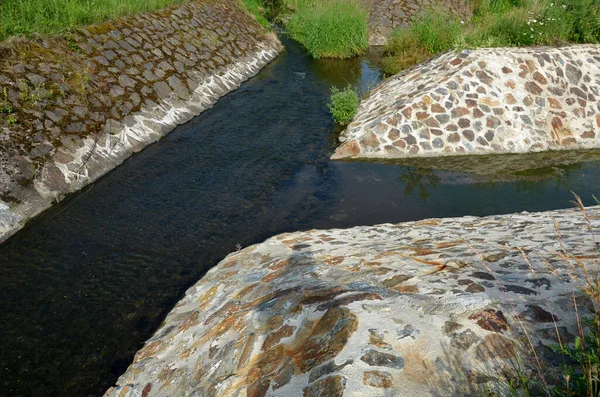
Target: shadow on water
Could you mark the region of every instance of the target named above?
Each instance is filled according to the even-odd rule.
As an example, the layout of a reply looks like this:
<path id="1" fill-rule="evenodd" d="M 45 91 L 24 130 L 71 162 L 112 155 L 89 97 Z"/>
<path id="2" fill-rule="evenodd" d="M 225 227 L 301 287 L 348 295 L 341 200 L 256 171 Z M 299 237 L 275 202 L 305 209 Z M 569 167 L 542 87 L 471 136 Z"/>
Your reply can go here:
<path id="1" fill-rule="evenodd" d="M 527 210 L 543 210 L 569 206 L 569 188 L 588 198 L 596 192 L 600 166 L 597 156 L 575 160 L 563 171 L 527 172 L 542 167 L 540 160 L 524 170 L 511 172 L 510 177 L 499 178 L 468 169 L 468 164 L 447 162 L 394 164 L 328 161 L 335 145 L 335 133 L 326 106 L 331 85 L 365 85 L 377 79 L 376 56 L 346 61 L 313 61 L 296 44 L 286 41 L 287 51 L 237 91 L 221 99 L 215 107 L 172 132 L 169 136 L 139 153 L 84 192 L 72 196 L 31 223 L 0 248 L 0 395 L 80 396 L 101 394 L 126 368 L 138 350 L 185 291 L 239 243 L 245 247 L 281 232 L 315 228 L 344 227 L 445 216 L 480 215 Z M 477 159 L 486 169 L 504 160 L 483 157 Z M 548 167 L 563 168 L 564 159 Z"/>

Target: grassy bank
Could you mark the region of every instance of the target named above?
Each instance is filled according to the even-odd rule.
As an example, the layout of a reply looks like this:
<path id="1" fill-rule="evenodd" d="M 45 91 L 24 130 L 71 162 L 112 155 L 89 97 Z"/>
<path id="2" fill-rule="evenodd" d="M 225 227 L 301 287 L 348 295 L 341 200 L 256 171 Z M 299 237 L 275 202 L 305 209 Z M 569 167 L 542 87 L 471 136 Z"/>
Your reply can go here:
<path id="1" fill-rule="evenodd" d="M 436 54 L 453 48 L 510 47 L 556 45 L 571 43 L 600 43 L 600 0 L 477 0 L 474 5 L 473 18 L 468 21 L 462 21 L 444 9 L 434 9 L 423 15 L 411 26 L 395 31 L 386 47 L 387 56 L 384 60 L 384 69 L 387 74 L 392 74 L 419 63 Z"/>
<path id="2" fill-rule="evenodd" d="M 15 35 L 29 35 L 33 33 L 50 34 L 58 33 L 66 29 L 96 23 L 103 21 L 116 19 L 126 15 L 154 10 L 181 3 L 188 0 L 1 0 L 0 5 L 0 41 Z"/>
<path id="3" fill-rule="evenodd" d="M 268 18 L 283 24 L 293 39 L 301 43 L 313 57 L 347 58 L 362 54 L 368 47 L 367 27 L 368 19 L 368 10 L 364 8 L 359 0 L 243 0 L 247 9 L 255 15 L 260 22 Z"/>

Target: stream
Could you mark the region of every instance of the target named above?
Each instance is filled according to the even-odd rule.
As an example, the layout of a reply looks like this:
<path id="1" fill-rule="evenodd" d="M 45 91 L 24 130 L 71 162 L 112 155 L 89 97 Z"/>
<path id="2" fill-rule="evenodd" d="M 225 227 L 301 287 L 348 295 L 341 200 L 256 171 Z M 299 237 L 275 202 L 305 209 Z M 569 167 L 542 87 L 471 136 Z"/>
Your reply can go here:
<path id="1" fill-rule="evenodd" d="M 332 86 L 343 87 L 350 83 L 365 91 L 381 79 L 376 52 L 351 60 L 312 60 L 299 45 L 282 37 L 287 50 L 256 76 L 208 110 L 133 157 L 88 188 L 64 200 L 0 246 L 0 396 L 100 396 L 132 362 L 133 356 L 189 287 L 236 247 L 252 245 L 278 233 L 318 228 L 337 228 L 440 217 L 534 211 L 571 207 L 571 190 L 579 194 L 586 204 L 593 204 L 592 194 L 600 195 L 600 152 L 592 151 L 512 156 L 479 156 L 467 159 L 422 159 L 399 162 L 333 162 L 328 159 L 337 144 L 337 133 L 326 106 Z"/>

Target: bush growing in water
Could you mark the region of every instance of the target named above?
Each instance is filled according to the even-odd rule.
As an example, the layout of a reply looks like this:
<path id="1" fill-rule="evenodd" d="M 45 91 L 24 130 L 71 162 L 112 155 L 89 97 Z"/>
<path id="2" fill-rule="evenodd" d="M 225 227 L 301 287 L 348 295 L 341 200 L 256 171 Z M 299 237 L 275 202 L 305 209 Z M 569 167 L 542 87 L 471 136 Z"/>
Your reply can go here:
<path id="1" fill-rule="evenodd" d="M 350 123 L 357 111 L 359 103 L 359 97 L 356 89 L 352 88 L 349 84 L 345 89 L 341 90 L 332 86 L 330 102 L 328 105 L 329 110 L 333 117 L 335 122 L 342 125 L 346 125 Z"/>
<path id="2" fill-rule="evenodd" d="M 368 16 L 368 11 L 363 8 L 359 0 L 333 0 L 311 1 L 306 0 L 296 3 L 297 10 L 291 17 L 287 25 L 288 30 L 292 38 L 303 44 L 311 55 L 316 58 L 326 57 L 341 58 L 352 57 L 364 53 L 368 46 L 367 30 Z"/>

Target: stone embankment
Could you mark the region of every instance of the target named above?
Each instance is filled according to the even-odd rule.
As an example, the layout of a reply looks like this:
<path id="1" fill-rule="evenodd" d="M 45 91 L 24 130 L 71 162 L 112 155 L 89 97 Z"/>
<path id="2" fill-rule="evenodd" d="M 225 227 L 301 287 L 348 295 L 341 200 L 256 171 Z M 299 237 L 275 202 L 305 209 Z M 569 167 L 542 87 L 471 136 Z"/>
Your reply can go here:
<path id="1" fill-rule="evenodd" d="M 111 170 L 128 157 L 214 104 L 221 97 L 255 74 L 283 49 L 275 34 L 270 33 L 243 10 L 237 0 L 199 0 L 149 14 L 140 14 L 120 20 L 77 30 L 60 38 L 18 39 L 4 43 L 0 49 L 0 242 L 7 238 L 28 220 L 68 193 L 78 190 Z"/>
<path id="2" fill-rule="evenodd" d="M 573 341 L 578 332 L 572 293 L 577 297 L 579 315 L 588 314 L 589 304 L 580 294 L 581 266 L 598 267 L 598 252 L 589 228 L 600 228 L 600 206 L 588 209 L 589 224 L 579 209 L 483 217 L 436 219 L 401 224 L 284 234 L 229 255 L 192 288 L 169 315 L 159 330 L 136 355 L 133 363 L 113 388 L 107 390 L 106 397 L 195 395 L 202 396 L 438 396 L 483 395 L 483 391 L 505 387 L 517 368 L 537 377 L 541 367 L 546 381 L 552 383 L 561 360 L 548 346 Z M 560 239 L 554 224 L 559 224 Z"/>
<path id="3" fill-rule="evenodd" d="M 408 26 L 425 11 L 434 7 L 443 7 L 449 11 L 464 19 L 468 19 L 472 12 L 469 4 L 463 0 L 365 0 L 370 9 L 369 20 L 369 44 L 377 46 L 386 44 L 393 31 L 398 28 Z"/>
<path id="4" fill-rule="evenodd" d="M 384 81 L 361 102 L 356 116 L 345 132 L 345 142 L 337 149 L 332 158 L 396 158 L 445 156 L 475 154 L 540 152 L 550 150 L 600 148 L 600 45 L 578 45 L 558 48 L 507 48 L 470 50 L 446 53 L 426 63 L 414 67 Z"/>

